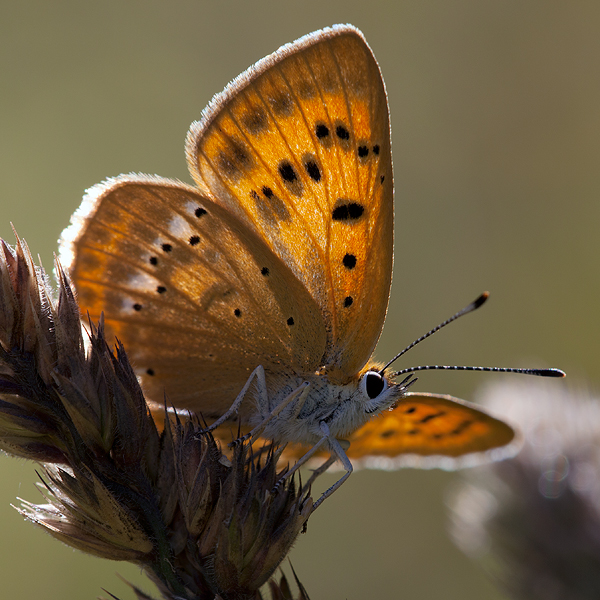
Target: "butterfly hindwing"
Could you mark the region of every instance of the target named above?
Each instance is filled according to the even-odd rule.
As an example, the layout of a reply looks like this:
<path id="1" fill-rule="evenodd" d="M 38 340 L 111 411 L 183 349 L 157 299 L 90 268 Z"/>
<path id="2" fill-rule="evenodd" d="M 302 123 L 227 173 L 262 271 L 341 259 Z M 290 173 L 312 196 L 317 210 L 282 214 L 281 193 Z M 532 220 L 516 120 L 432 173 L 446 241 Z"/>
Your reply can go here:
<path id="1" fill-rule="evenodd" d="M 397 467 L 409 464 L 454 468 L 465 465 L 462 456 L 469 455 L 467 463 L 473 464 L 482 460 L 489 460 L 492 453 L 514 451 L 505 448 L 515 439 L 515 432 L 510 426 L 485 412 L 478 406 L 447 395 L 419 393 L 408 393 L 393 410 L 386 411 L 375 417 L 349 436 L 350 446 L 346 453 L 352 460 L 358 462 L 366 457 L 391 457 L 390 467 L 396 458 Z M 420 461 L 414 457 L 427 457 Z"/>

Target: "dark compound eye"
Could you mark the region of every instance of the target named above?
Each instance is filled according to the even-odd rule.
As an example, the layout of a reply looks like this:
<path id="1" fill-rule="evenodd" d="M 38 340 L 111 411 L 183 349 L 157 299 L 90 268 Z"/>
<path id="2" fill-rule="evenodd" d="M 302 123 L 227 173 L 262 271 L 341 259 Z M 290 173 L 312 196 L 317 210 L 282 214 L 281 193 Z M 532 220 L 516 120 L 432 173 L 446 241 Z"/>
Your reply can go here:
<path id="1" fill-rule="evenodd" d="M 361 384 L 361 388 L 364 394 L 370 399 L 376 399 L 387 387 L 387 382 L 382 375 L 375 371 L 367 371 L 364 375 Z"/>

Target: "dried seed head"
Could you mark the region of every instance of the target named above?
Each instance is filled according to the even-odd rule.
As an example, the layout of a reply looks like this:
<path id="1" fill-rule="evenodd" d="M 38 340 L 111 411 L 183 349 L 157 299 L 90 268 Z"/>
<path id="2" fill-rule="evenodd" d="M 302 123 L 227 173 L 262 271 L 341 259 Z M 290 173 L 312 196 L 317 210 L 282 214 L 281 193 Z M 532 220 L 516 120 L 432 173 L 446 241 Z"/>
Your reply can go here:
<path id="1" fill-rule="evenodd" d="M 272 491 L 282 475 L 277 469 L 280 451 L 275 448 L 260 451 L 247 445 L 236 446 L 229 458 L 222 454 L 220 447 L 195 419 L 180 420 L 177 416 L 165 416 L 164 430 L 159 433 L 122 346 L 118 343 L 113 353 L 104 337 L 102 321 L 96 326 L 90 323 L 89 346 L 85 349 L 77 304 L 66 275 L 57 263 L 59 288 L 56 299 L 42 270 L 36 269 L 27 248 L 19 239 L 14 250 L 0 240 L 0 449 L 42 463 L 44 474 L 42 490 L 48 504 L 36 505 L 23 501 L 19 512 L 70 546 L 106 558 L 132 561 L 142 566 L 166 598 L 259 599 L 259 589 L 273 575 L 314 509 L 308 488 L 298 488 L 290 477 Z"/>

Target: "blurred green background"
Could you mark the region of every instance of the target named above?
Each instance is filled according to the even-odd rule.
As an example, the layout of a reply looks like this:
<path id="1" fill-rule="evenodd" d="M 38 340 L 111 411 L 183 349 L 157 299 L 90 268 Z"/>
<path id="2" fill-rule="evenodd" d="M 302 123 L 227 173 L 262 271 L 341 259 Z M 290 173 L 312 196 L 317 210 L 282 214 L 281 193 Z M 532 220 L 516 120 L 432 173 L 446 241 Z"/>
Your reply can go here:
<path id="1" fill-rule="evenodd" d="M 0 235 L 13 242 L 10 221 L 49 268 L 58 237 L 87 187 L 107 177 L 132 170 L 189 180 L 182 149 L 186 131 L 212 96 L 254 61 L 305 33 L 338 22 L 350 22 L 362 29 L 382 66 L 391 105 L 397 206 L 395 272 L 388 320 L 376 355 L 384 360 L 487 289 L 493 294 L 487 306 L 412 351 L 401 360 L 404 366 L 430 363 L 560 367 L 598 387 L 600 161 L 600 2 L 449 0 L 221 1 L 110 0 L 97 2 L 32 0 L 0 3 Z M 358 472 L 313 516 L 290 557 L 312 600 L 380 598 L 498 600 L 505 598 L 468 559 L 452 546 L 445 533 L 444 490 L 455 475 L 407 470 L 398 472 Z M 9 505 L 18 496 L 40 503 L 33 465 L 2 456 L 0 571 L 2 598 L 95 598 L 104 587 L 123 598 L 133 597 L 114 574 L 144 583 L 137 567 L 87 557 L 60 544 L 21 519 Z M 424 373 L 415 389 L 448 393 L 468 399 L 490 374 Z"/>

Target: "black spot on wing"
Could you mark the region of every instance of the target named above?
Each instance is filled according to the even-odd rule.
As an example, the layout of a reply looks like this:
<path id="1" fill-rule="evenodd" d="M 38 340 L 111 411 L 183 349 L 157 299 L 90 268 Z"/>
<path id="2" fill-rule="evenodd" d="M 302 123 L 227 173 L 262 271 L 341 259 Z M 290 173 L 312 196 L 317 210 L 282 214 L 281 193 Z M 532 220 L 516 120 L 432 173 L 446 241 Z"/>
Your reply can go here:
<path id="1" fill-rule="evenodd" d="M 338 145 L 346 152 L 353 148 L 351 136 L 350 131 L 346 124 L 340 121 L 336 121 L 334 130 L 335 134 Z"/>
<path id="2" fill-rule="evenodd" d="M 327 148 L 331 147 L 333 142 L 331 133 L 329 128 L 326 124 L 318 121 L 315 125 L 315 134 L 319 143 L 323 146 Z"/>
<path id="3" fill-rule="evenodd" d="M 305 154 L 302 160 L 304 166 L 307 173 L 311 179 L 315 182 L 320 182 L 322 177 L 321 170 L 319 166 L 317 158 L 312 154 Z"/>
<path id="4" fill-rule="evenodd" d="M 279 163 L 278 170 L 279 174 L 286 187 L 293 195 L 298 197 L 302 196 L 303 190 L 303 186 L 294 167 L 289 160 L 283 160 Z"/>
<path id="5" fill-rule="evenodd" d="M 364 207 L 356 201 L 345 199 L 338 199 L 332 212 L 332 217 L 334 221 L 348 222 L 350 223 L 358 221 L 364 215 Z"/>
<path id="6" fill-rule="evenodd" d="M 282 179 L 288 183 L 294 183 L 298 178 L 296 172 L 294 168 L 289 161 L 285 160 L 279 164 L 278 170 Z"/>
<path id="7" fill-rule="evenodd" d="M 350 138 L 350 133 L 346 126 L 341 124 L 338 124 L 335 129 L 337 137 L 341 140 L 349 140 Z"/>
<path id="8" fill-rule="evenodd" d="M 330 134 L 329 128 L 324 124 L 322 123 L 317 123 L 315 127 L 315 133 L 318 139 L 323 140 L 321 139 L 327 138 Z"/>
<path id="9" fill-rule="evenodd" d="M 420 419 L 419 423 L 426 423 L 432 420 L 445 415 L 447 413 L 444 411 L 439 411 L 438 413 L 434 413 L 427 415 L 421 419 Z"/>
<path id="10" fill-rule="evenodd" d="M 348 269 L 353 269 L 356 265 L 357 261 L 356 256 L 355 256 L 351 254 L 346 254 L 343 258 L 342 262 L 344 266 Z"/>
<path id="11" fill-rule="evenodd" d="M 450 432 L 451 435 L 458 435 L 460 434 L 473 424 L 473 421 L 469 420 L 465 420 L 460 423 L 455 429 Z"/>

